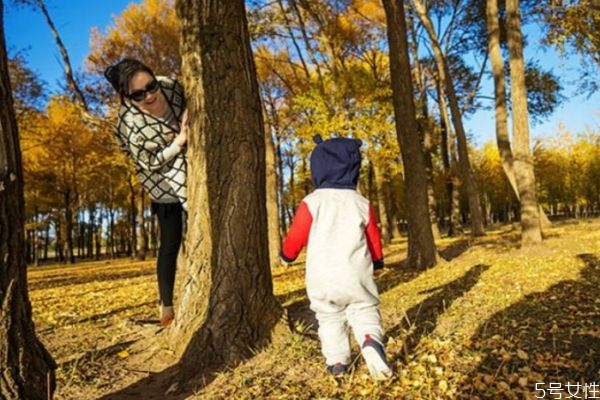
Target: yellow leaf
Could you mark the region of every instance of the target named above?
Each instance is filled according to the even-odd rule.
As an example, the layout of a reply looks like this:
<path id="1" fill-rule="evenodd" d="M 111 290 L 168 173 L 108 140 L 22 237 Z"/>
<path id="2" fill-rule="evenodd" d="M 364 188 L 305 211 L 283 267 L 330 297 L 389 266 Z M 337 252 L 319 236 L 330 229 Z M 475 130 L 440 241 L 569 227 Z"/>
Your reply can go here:
<path id="1" fill-rule="evenodd" d="M 528 360 L 529 358 L 528 354 L 522 350 L 520 349 L 518 349 L 517 352 L 517 357 L 522 360 Z"/>
<path id="2" fill-rule="evenodd" d="M 128 351 L 124 350 L 120 352 L 119 351 L 118 356 L 121 358 L 127 358 L 129 355 Z"/>
<path id="3" fill-rule="evenodd" d="M 518 382 L 520 386 L 525 387 L 526 387 L 528 383 L 528 379 L 526 377 L 522 377 L 518 379 Z"/>
<path id="4" fill-rule="evenodd" d="M 445 380 L 441 380 L 438 385 L 439 388 L 442 393 L 446 392 L 448 388 L 448 385 L 446 381 Z"/>

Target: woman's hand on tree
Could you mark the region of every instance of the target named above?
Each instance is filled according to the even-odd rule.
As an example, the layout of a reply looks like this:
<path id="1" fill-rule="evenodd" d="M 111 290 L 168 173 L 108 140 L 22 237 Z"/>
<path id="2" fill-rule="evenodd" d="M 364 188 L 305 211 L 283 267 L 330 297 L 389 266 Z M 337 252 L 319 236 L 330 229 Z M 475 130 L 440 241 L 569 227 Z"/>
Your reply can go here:
<path id="1" fill-rule="evenodd" d="M 187 109 L 183 112 L 182 119 L 179 133 L 175 138 L 175 142 L 181 147 L 182 147 L 187 143 L 188 123 L 188 113 Z"/>

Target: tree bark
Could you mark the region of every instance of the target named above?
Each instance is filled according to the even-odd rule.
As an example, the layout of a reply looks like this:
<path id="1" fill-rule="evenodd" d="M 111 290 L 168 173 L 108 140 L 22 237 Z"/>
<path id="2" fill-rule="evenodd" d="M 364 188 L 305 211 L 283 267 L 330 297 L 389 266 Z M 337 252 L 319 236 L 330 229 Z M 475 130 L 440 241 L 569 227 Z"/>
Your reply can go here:
<path id="1" fill-rule="evenodd" d="M 186 91 L 191 122 L 188 155 L 190 169 L 188 174 L 189 220 L 186 241 L 188 274 L 185 278 L 180 309 L 172 330 L 173 343 L 179 343 L 177 350 L 182 355 L 177 382 L 187 388 L 197 382 L 188 379 L 216 367 L 232 366 L 252 356 L 255 351 L 270 342 L 272 329 L 281 316 L 281 308 L 273 294 L 271 274 L 269 266 L 265 182 L 265 136 L 255 70 L 249 40 L 244 1 L 178 0 L 175 5 L 181 24 L 182 81 Z"/>
<path id="2" fill-rule="evenodd" d="M 458 102 L 453 82 L 443 53 L 441 47 L 425 6 L 420 0 L 413 0 L 416 11 L 430 39 L 433 51 L 439 79 L 446 92 L 451 113 L 452 122 L 457 136 L 459 161 L 462 178 L 466 186 L 469 204 L 470 219 L 473 236 L 479 236 L 484 234 L 483 218 L 479 196 L 479 192 L 476 180 L 472 169 L 470 165 L 466 135 L 462 121 L 462 116 Z"/>
<path id="3" fill-rule="evenodd" d="M 279 220 L 278 193 L 276 156 L 273 138 L 268 125 L 267 124 L 265 133 L 266 163 L 266 196 L 267 200 L 266 204 L 267 210 L 268 230 L 269 254 L 270 266 L 275 266 L 279 264 L 279 255 L 281 243 Z"/>
<path id="4" fill-rule="evenodd" d="M 486 14 L 488 37 L 488 44 L 494 80 L 495 94 L 495 102 L 496 140 L 500 156 L 503 169 L 513 191 L 520 201 L 519 191 L 517 185 L 514 168 L 514 159 L 508 131 L 508 119 L 506 86 L 504 66 L 504 62 L 501 51 L 500 42 L 500 29 L 498 13 L 498 5 L 497 0 L 487 0 Z M 551 223 L 541 206 L 539 206 L 541 228 L 549 227 Z"/>
<path id="5" fill-rule="evenodd" d="M 65 242 L 64 253 L 67 263 L 74 264 L 75 262 L 73 234 L 73 212 L 71 196 L 71 190 L 68 188 L 66 188 L 64 194 L 65 218 L 65 225 L 63 234 L 65 235 Z"/>
<path id="6" fill-rule="evenodd" d="M 130 173 L 128 182 L 130 199 L 129 197 L 129 210 L 130 224 L 129 229 L 130 243 L 131 241 L 129 255 L 133 258 L 135 258 L 137 253 L 137 210 L 136 199 L 137 197 L 135 187 L 134 176 Z"/>
<path id="7" fill-rule="evenodd" d="M 396 127 L 405 173 L 405 192 L 411 196 L 405 196 L 405 207 L 408 226 L 408 251 L 407 262 L 409 266 L 419 269 L 431 267 L 437 263 L 438 257 L 430 224 L 427 193 L 427 178 L 423 153 L 417 130 L 417 126 L 409 59 L 405 16 L 403 1 L 389 0 L 383 0 L 387 22 L 387 31 L 390 50 L 390 68 L 392 83 L 394 108 Z"/>
<path id="8" fill-rule="evenodd" d="M 25 249 L 23 175 L 18 130 L 13 105 L 8 70 L 8 64 L 3 26 L 3 2 L 0 0 L 0 105 L 0 182 L 0 372 L 0 399 L 46 399 L 52 397 L 55 387 L 55 374 L 56 364 L 35 333 L 28 292 L 25 256 Z"/>
<path id="9" fill-rule="evenodd" d="M 139 200 L 139 204 L 137 209 L 138 229 L 138 236 L 137 240 L 138 244 L 138 248 L 136 252 L 136 260 L 145 260 L 148 249 L 148 237 L 147 233 L 144 212 L 145 214 L 145 202 L 144 189 L 140 184 Z"/>
<path id="10" fill-rule="evenodd" d="M 514 149 L 514 160 L 515 172 L 521 207 L 521 243 L 525 246 L 542 241 L 539 210 L 537 199 L 535 177 L 531 152 L 529 145 L 529 133 L 527 95 L 525 81 L 525 71 L 523 55 L 523 44 L 520 19 L 519 0 L 506 0 L 507 23 L 511 88 L 512 118 Z"/>
<path id="11" fill-rule="evenodd" d="M 424 153 L 425 165 L 428 182 L 428 202 L 432 232 L 435 240 L 441 238 L 438 225 L 437 202 L 434 189 L 433 174 L 433 167 L 432 154 L 434 150 L 433 145 L 433 127 L 430 119 L 426 89 L 422 77 L 422 69 L 418 54 L 418 38 L 414 28 L 414 22 L 413 13 L 409 13 L 408 28 L 413 39 L 410 42 L 410 48 L 413 59 L 414 67 L 414 81 L 419 95 L 417 99 L 417 110 L 420 110 L 420 114 L 417 118 L 417 125 Z"/>
<path id="12" fill-rule="evenodd" d="M 458 162 L 456 154 L 456 138 L 451 125 L 443 86 L 438 82 L 437 86 L 441 118 L 442 133 L 443 151 L 443 159 L 446 175 L 446 185 L 448 200 L 449 225 L 447 234 L 451 237 L 459 235 L 463 233 L 463 228 L 460 216 L 460 190 L 461 182 L 457 173 L 457 168 Z"/>
<path id="13" fill-rule="evenodd" d="M 391 232 L 389 228 L 389 220 L 388 203 L 386 199 L 384 174 L 382 168 L 371 162 L 375 183 L 375 193 L 376 195 L 379 213 L 379 221 L 381 229 L 381 235 L 382 243 L 388 245 L 391 241 Z"/>

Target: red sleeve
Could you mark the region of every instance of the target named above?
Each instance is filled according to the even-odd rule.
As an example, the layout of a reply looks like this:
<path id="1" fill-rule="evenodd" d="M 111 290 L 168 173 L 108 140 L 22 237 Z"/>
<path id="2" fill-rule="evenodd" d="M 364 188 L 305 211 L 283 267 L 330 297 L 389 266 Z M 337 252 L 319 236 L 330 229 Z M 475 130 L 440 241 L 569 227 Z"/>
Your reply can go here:
<path id="1" fill-rule="evenodd" d="M 374 265 L 375 269 L 383 268 L 383 254 L 382 250 L 380 232 L 378 227 L 377 220 L 373 207 L 369 204 L 369 220 L 367 225 L 365 229 L 367 240 L 368 245 Z"/>
<path id="2" fill-rule="evenodd" d="M 310 230 L 312 222 L 312 216 L 305 202 L 301 202 L 296 212 L 295 216 L 284 241 L 280 255 L 283 260 L 287 262 L 295 261 L 303 247 L 307 245 Z"/>

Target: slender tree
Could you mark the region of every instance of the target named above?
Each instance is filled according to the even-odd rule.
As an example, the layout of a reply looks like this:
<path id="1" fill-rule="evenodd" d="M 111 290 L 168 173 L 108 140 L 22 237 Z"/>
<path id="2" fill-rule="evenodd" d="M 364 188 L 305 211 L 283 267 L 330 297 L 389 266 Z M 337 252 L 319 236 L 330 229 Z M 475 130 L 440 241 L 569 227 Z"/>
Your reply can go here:
<path id="1" fill-rule="evenodd" d="M 249 39 L 244 1 L 194 0 L 178 0 L 175 8 L 181 21 L 180 49 L 182 56 L 183 83 L 188 97 L 188 107 L 192 121 L 188 155 L 189 214 L 186 243 L 188 272 L 173 334 L 182 347 L 181 372 L 177 377 L 183 384 L 192 376 L 219 366 L 234 365 L 251 356 L 254 350 L 270 342 L 272 328 L 279 319 L 281 309 L 273 294 L 272 281 L 269 265 L 265 184 L 265 135 L 255 69 Z"/>
<path id="2" fill-rule="evenodd" d="M 518 200 L 520 200 L 514 168 L 514 158 L 509 137 L 508 122 L 507 97 L 506 89 L 505 66 L 500 44 L 500 28 L 498 4 L 498 0 L 487 0 L 486 7 L 486 16 L 488 36 L 488 49 L 490 56 L 494 81 L 495 117 L 496 139 L 497 144 L 503 169 L 512 188 Z M 539 210 L 542 229 L 552 224 L 540 205 Z"/>
<path id="3" fill-rule="evenodd" d="M 407 264 L 419 269 L 431 267 L 437 263 L 437 253 L 431 227 L 429 216 L 427 188 L 428 183 L 423 152 L 417 128 L 416 113 L 413 95 L 413 86 L 411 76 L 408 50 L 407 31 L 403 0 L 383 0 L 387 21 L 387 28 L 390 51 L 390 66 L 396 127 L 404 168 L 405 193 L 410 193 L 410 196 L 405 196 L 405 207 L 408 226 L 408 251 Z"/>
<path id="4" fill-rule="evenodd" d="M 523 52 L 523 43 L 520 18 L 519 0 L 506 0 L 509 58 L 511 86 L 512 118 L 514 149 L 514 157 L 515 175 L 519 192 L 521 211 L 522 245 L 542 242 L 539 208 L 537 200 L 536 188 L 532 154 L 529 145 L 529 121 L 527 99 L 527 91 L 525 81 L 525 70 Z"/>
<path id="5" fill-rule="evenodd" d="M 429 37 L 433 51 L 438 74 L 438 78 L 446 93 L 451 114 L 452 123 L 455 130 L 458 144 L 459 166 L 461 173 L 461 177 L 466 186 L 468 199 L 472 234 L 476 236 L 484 234 L 483 218 L 481 208 L 477 184 L 469 161 L 468 146 L 466 135 L 462 121 L 462 115 L 452 77 L 442 49 L 425 4 L 420 0 L 413 0 L 414 8 Z"/>
<path id="6" fill-rule="evenodd" d="M 3 2 L 0 0 L 0 105 L 0 182 L 0 345 L 0 399 L 44 399 L 51 398 L 55 387 L 54 371 L 56 367 L 54 360 L 36 336 L 32 318 L 31 306 L 28 295 L 25 254 L 23 175 L 18 132 L 12 98 L 3 26 Z"/>

